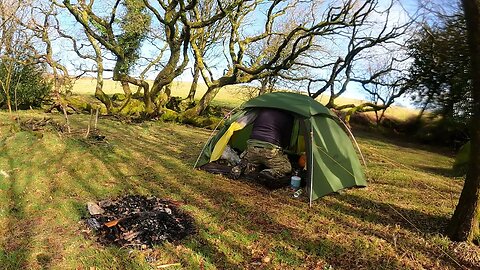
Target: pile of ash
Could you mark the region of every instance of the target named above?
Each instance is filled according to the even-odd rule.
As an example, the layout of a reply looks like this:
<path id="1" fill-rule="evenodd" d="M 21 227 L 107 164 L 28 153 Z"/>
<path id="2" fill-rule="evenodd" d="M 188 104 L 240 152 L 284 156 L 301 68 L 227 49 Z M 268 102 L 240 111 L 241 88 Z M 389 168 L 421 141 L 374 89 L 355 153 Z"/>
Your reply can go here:
<path id="1" fill-rule="evenodd" d="M 93 230 L 101 243 L 108 245 L 129 246 L 141 248 L 151 247 L 164 241 L 174 242 L 180 240 L 189 235 L 195 233 L 194 223 L 192 218 L 177 208 L 178 204 L 165 200 L 159 199 L 155 197 L 148 197 L 136 195 L 131 195 L 113 200 L 106 200 L 95 203 L 90 202 L 86 205 L 91 216 L 85 220 L 89 228 Z"/>

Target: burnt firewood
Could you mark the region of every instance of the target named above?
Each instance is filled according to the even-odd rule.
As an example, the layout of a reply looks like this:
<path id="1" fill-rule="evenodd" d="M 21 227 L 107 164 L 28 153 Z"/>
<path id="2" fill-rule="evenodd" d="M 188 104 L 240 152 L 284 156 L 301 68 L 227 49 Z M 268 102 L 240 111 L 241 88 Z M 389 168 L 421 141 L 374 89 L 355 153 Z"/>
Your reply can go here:
<path id="1" fill-rule="evenodd" d="M 113 200 L 107 200 L 96 203 L 104 212 L 86 220 L 89 227 L 95 230 L 99 241 L 105 244 L 114 244 L 120 246 L 135 246 L 139 247 L 146 246 L 150 247 L 165 241 L 175 242 L 180 240 L 196 231 L 193 225 L 193 219 L 185 213 L 177 208 L 175 203 L 166 200 L 162 200 L 155 197 L 147 197 L 135 195 L 131 195 Z"/>

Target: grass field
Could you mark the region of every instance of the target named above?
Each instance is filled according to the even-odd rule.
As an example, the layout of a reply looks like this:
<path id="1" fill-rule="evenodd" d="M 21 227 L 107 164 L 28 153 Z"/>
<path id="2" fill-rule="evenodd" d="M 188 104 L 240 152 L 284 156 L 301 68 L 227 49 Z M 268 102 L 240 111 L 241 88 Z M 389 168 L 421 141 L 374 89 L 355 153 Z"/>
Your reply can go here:
<path id="1" fill-rule="evenodd" d="M 244 101 L 240 95 L 238 95 L 238 87 L 230 86 L 223 89 L 216 98 L 215 101 L 217 105 L 225 106 L 230 107 L 235 107 L 239 105 Z M 73 87 L 72 92 L 76 94 L 87 95 L 94 95 L 95 91 L 95 80 L 88 78 L 84 78 L 76 81 Z M 189 92 L 190 86 L 190 82 L 174 81 L 172 89 L 172 96 L 187 97 Z M 104 93 L 111 95 L 117 93 L 123 93 L 121 85 L 117 82 L 110 80 L 105 80 L 104 85 Z M 199 83 L 196 97 L 199 98 L 205 93 L 206 89 L 206 85 Z M 136 86 L 131 86 L 132 91 L 136 90 Z M 150 80 L 150 85 L 154 84 Z"/>
<path id="2" fill-rule="evenodd" d="M 221 90 L 214 100 L 214 104 L 233 108 L 238 106 L 246 100 L 246 96 L 241 92 L 243 88 L 236 86 L 228 86 Z M 95 89 L 95 80 L 90 78 L 84 78 L 77 80 L 73 88 L 72 92 L 76 94 L 87 95 L 94 95 Z M 418 113 L 415 109 L 396 106 L 387 109 L 387 114 L 389 117 L 393 117 L 400 120 L 404 120 L 414 116 Z M 174 81 L 172 89 L 172 96 L 187 97 L 190 87 L 190 82 Z M 108 94 L 123 93 L 123 91 L 120 84 L 111 80 L 105 80 L 104 85 L 104 92 Z M 362 102 L 361 100 L 352 99 L 343 97 L 339 97 L 337 101 L 339 105 L 348 104 L 358 104 Z M 198 99 L 206 92 L 206 85 L 202 84 L 199 84 L 196 96 Z M 317 100 L 323 104 L 327 104 L 329 96 L 321 95 Z M 136 89 L 133 85 L 132 87 L 132 91 Z M 153 81 L 149 83 L 152 85 Z"/>
<path id="3" fill-rule="evenodd" d="M 462 269 L 480 268 L 480 253 L 478 247 L 450 242 L 443 232 L 456 204 L 463 182 L 462 178 L 453 178 L 450 173 L 452 162 L 451 154 L 445 151 L 359 132 L 356 135 L 367 161 L 366 173 L 369 186 L 363 189 L 356 189 L 318 199 L 310 209 L 305 197 L 296 200 L 288 188 L 271 191 L 253 183 L 232 180 L 192 168 L 198 154 L 211 131 L 168 123 L 152 122 L 130 125 L 100 117 L 98 128 L 101 135 L 105 135 L 109 144 L 95 144 L 83 138 L 89 117 L 85 115 L 72 115 L 70 119 L 73 133 L 69 135 L 52 130 L 22 131 L 17 123 L 31 118 L 53 117 L 59 123 L 63 122 L 61 115 L 47 115 L 37 112 L 20 113 L 15 120 L 11 115 L 0 112 L 0 232 L 0 264 L 3 269 L 158 269 L 164 264 L 179 263 L 166 269 Z M 102 246 L 90 237 L 85 236 L 82 217 L 86 215 L 85 203 L 129 194 L 153 195 L 178 201 L 183 209 L 193 217 L 198 232 L 177 244 L 167 243 L 144 251 Z"/>

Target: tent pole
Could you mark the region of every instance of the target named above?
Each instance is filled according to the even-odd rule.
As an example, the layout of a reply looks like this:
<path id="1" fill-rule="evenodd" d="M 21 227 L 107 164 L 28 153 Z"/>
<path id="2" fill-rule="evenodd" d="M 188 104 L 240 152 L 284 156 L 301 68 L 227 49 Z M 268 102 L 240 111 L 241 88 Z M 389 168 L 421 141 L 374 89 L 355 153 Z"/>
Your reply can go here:
<path id="1" fill-rule="evenodd" d="M 362 152 L 361 151 L 359 146 L 353 134 L 346 124 L 342 119 L 338 117 L 338 118 L 340 121 L 344 126 L 348 134 L 349 134 L 353 141 L 359 153 L 363 163 L 366 169 L 367 167 L 367 165 Z"/>
<path id="2" fill-rule="evenodd" d="M 208 139 L 204 145 L 199 155 L 198 156 L 196 161 L 193 167 L 193 168 L 197 168 L 196 167 L 199 161 L 201 156 L 205 149 L 208 143 L 212 138 L 214 135 L 214 134 L 222 122 L 226 120 L 226 119 L 232 115 L 233 111 L 237 110 L 241 105 L 239 105 L 233 109 L 222 118 L 211 133 Z"/>
<path id="3" fill-rule="evenodd" d="M 314 131 L 310 130 L 311 149 L 310 166 L 310 186 L 309 203 L 309 207 L 312 207 L 313 188 L 313 179 L 314 181 L 313 174 L 314 169 L 313 162 L 314 164 L 313 151 L 314 147 L 313 132 Z"/>

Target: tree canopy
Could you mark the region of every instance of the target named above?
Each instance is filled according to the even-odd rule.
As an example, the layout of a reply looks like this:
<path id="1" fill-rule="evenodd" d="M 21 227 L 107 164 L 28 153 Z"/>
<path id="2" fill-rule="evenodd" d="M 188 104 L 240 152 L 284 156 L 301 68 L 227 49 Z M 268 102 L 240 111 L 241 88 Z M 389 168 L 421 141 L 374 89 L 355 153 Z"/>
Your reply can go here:
<path id="1" fill-rule="evenodd" d="M 97 75 L 96 97 L 104 103 L 110 113 L 120 112 L 132 98 L 141 98 L 145 108 L 145 115 L 152 117 L 161 113 L 171 95 L 169 85 L 192 65 L 194 81 L 188 100 L 194 102 L 196 83 L 200 75 L 208 88 L 207 93 L 195 104 L 194 114 L 202 113 L 222 87 L 235 84 L 248 84 L 260 80 L 265 88 L 279 83 L 283 86 L 296 85 L 314 98 L 324 93 L 330 93 L 329 107 L 336 107 L 335 99 L 345 92 L 349 83 L 358 83 L 371 90 L 373 85 L 393 85 L 400 80 L 394 80 L 390 83 L 378 80 L 380 74 L 385 75 L 395 71 L 401 57 L 392 57 L 386 60 L 387 65 L 373 67 L 367 60 L 369 55 L 390 51 L 401 51 L 398 47 L 404 40 L 412 21 L 399 19 L 392 16 L 399 7 L 394 0 L 387 2 L 378 0 L 358 1 L 354 0 L 317 2 L 313 1 L 232 0 L 226 1 L 202 0 L 189 1 L 145 0 L 112 0 L 108 1 L 82 0 L 55 1 L 50 14 L 53 23 L 48 25 L 58 40 L 70 43 L 69 47 L 82 60 L 72 64 L 86 73 Z M 104 72 L 112 73 L 112 79 L 121 82 L 126 98 L 124 104 L 116 104 L 102 91 Z M 376 98 L 375 104 L 366 105 L 376 109 L 387 107 L 393 102 Z M 370 65 L 371 74 L 359 72 L 366 65 Z M 131 84 L 138 87 L 137 96 L 132 97 Z M 154 78 L 153 83 L 146 81 L 147 77 Z M 68 21 L 77 23 L 66 26 Z"/>
<path id="2" fill-rule="evenodd" d="M 426 24 L 409 45 L 409 53 L 413 61 L 409 71 L 407 87 L 412 98 L 423 110 L 427 109 L 441 116 L 446 120 L 456 120 L 466 123 L 471 114 L 471 87 L 470 60 L 465 21 L 462 13 L 458 13 L 448 16 L 440 16 L 434 24 L 430 25 Z"/>

